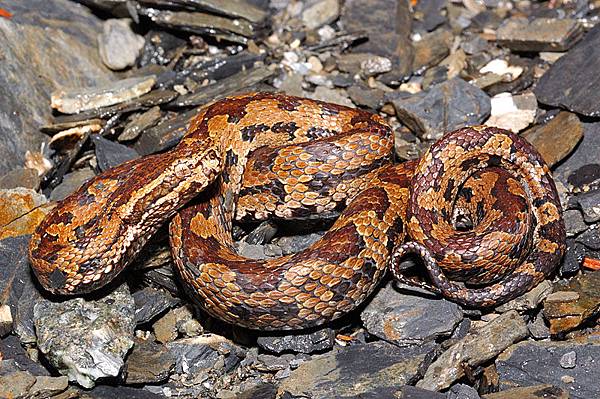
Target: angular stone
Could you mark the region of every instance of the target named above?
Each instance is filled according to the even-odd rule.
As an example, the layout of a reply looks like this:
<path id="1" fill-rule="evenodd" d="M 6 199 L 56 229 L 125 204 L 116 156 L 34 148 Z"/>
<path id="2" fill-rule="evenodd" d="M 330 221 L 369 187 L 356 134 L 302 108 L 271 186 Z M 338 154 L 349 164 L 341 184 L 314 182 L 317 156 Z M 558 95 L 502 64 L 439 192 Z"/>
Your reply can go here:
<path id="1" fill-rule="evenodd" d="M 576 189 L 575 191 L 587 191 L 591 187 L 600 183 L 600 161 L 598 158 L 597 148 L 600 148 L 600 121 L 593 123 L 582 123 L 583 129 L 583 138 L 575 149 L 572 154 L 557 166 L 553 173 L 554 178 L 560 181 L 571 190 Z"/>
<path id="2" fill-rule="evenodd" d="M 340 11 L 339 0 L 320 0 L 304 9 L 302 13 L 302 20 L 305 26 L 309 29 L 315 29 L 335 21 L 339 16 Z"/>
<path id="3" fill-rule="evenodd" d="M 600 221 L 600 189 L 597 188 L 591 191 L 579 194 L 576 196 L 576 200 L 580 207 L 583 213 L 584 219 L 587 223 L 594 223 Z"/>
<path id="4" fill-rule="evenodd" d="M 153 324 L 153 329 L 158 342 L 165 343 L 175 340 L 178 336 L 179 327 L 187 321 L 192 320 L 193 315 L 190 309 L 186 305 L 181 307 L 177 308 L 170 311 Z"/>
<path id="5" fill-rule="evenodd" d="M 568 391 L 562 389 L 550 384 L 540 384 L 531 386 L 509 389 L 494 393 L 483 396 L 483 399 L 569 399 L 570 397 Z"/>
<path id="6" fill-rule="evenodd" d="M 118 138 L 119 141 L 126 141 L 135 139 L 144 131 L 149 128 L 153 126 L 160 120 L 162 113 L 158 106 L 155 106 L 147 111 L 141 114 L 136 114 L 125 127 L 123 131 Z"/>
<path id="7" fill-rule="evenodd" d="M 133 349 L 127 358 L 124 371 L 125 379 L 125 384 L 135 384 L 158 383 L 167 380 L 175 364 L 175 359 L 165 346 L 153 342 L 149 340 L 136 339 Z"/>
<path id="8" fill-rule="evenodd" d="M 96 87 L 80 88 L 68 90 L 59 90 L 52 93 L 51 104 L 52 108 L 56 109 L 63 113 L 72 114 L 121 103 L 141 96 L 149 92 L 156 82 L 156 78 L 152 76 L 129 78 Z"/>
<path id="9" fill-rule="evenodd" d="M 60 393 L 66 390 L 68 386 L 68 378 L 65 376 L 58 377 L 44 376 L 37 376 L 36 379 L 35 384 L 30 388 L 29 392 L 32 397 L 50 397 Z"/>
<path id="10" fill-rule="evenodd" d="M 40 185 L 40 177 L 35 169 L 23 167 L 14 169 L 0 177 L 0 189 L 11 189 L 15 188 L 20 187 L 28 188 L 34 190 L 38 190 Z"/>
<path id="11" fill-rule="evenodd" d="M 491 109 L 490 118 L 484 123 L 487 125 L 502 128 L 517 133 L 524 129 L 534 121 L 537 109 L 537 101 L 534 94 L 530 92 L 514 96 L 509 93 L 500 93 L 491 98 Z"/>
<path id="12" fill-rule="evenodd" d="M 14 16 L 9 19 L 0 17 L 0 52 L 2 59 L 0 66 L 0 96 L 2 104 L 0 108 L 0 135 L 5 138 L 0 146 L 0 174 L 3 174 L 25 163 L 25 155 L 27 151 L 38 151 L 43 142 L 47 141 L 48 137 L 39 131 L 39 127 L 47 123 L 53 111 L 48 106 L 51 92 L 62 86 L 69 85 L 73 87 L 106 83 L 113 78 L 112 74 L 102 63 L 97 51 L 96 38 L 101 29 L 101 20 L 92 14 L 88 8 L 80 4 L 65 0 L 21 0 L 3 4 Z"/>
<path id="13" fill-rule="evenodd" d="M 445 133 L 467 125 L 481 124 L 490 113 L 491 107 L 490 99 L 483 91 L 459 78 L 455 78 L 446 82 L 433 86 L 429 90 L 418 93 L 407 98 L 400 98 L 392 101 L 400 120 L 421 138 L 428 140 L 438 139 Z"/>
<path id="14" fill-rule="evenodd" d="M 103 298 L 89 302 L 81 298 L 76 298 L 60 303 L 54 303 L 46 301 L 38 302 L 34 308 L 34 320 L 38 337 L 38 347 L 54 367 L 62 374 L 68 376 L 70 381 L 75 381 L 82 386 L 88 388 L 93 387 L 97 378 L 118 376 L 124 364 L 123 359 L 133 344 L 134 328 L 134 303 L 127 287 L 123 285 Z"/>
<path id="15" fill-rule="evenodd" d="M 600 250 L 600 231 L 598 226 L 593 226 L 576 238 L 576 242 L 583 244 L 586 247 L 592 250 L 596 251 Z"/>
<path id="16" fill-rule="evenodd" d="M 364 85 L 353 85 L 347 89 L 347 92 L 353 102 L 357 105 L 361 107 L 366 107 L 372 110 L 376 110 L 380 108 L 384 97 L 384 91 L 377 89 L 372 89 Z"/>
<path id="17" fill-rule="evenodd" d="M 447 20 L 445 10 L 447 3 L 445 0 L 425 0 L 417 2 L 416 4 L 413 17 L 415 18 L 413 31 L 420 31 L 424 30 L 429 32 L 432 31 Z"/>
<path id="18" fill-rule="evenodd" d="M 10 373 L 4 375 L 0 375 L 0 398 L 7 399 L 20 399 L 29 397 L 29 389 L 34 385 L 36 378 L 29 373 L 24 371 L 18 371 Z"/>
<path id="19" fill-rule="evenodd" d="M 547 297 L 544 303 L 544 315 L 550 324 L 550 330 L 552 334 L 565 333 L 577 327 L 590 318 L 596 315 L 600 309 L 600 271 L 586 273 L 571 280 L 566 284 L 556 284 L 554 293 Z"/>
<path id="20" fill-rule="evenodd" d="M 509 311 L 494 319 L 478 330 L 470 333 L 453 345 L 438 357 L 434 363 L 429 366 L 422 380 L 417 383 L 417 387 L 438 391 L 446 388 L 463 376 L 465 372 L 465 367 L 475 367 L 493 358 L 512 344 L 521 340 L 528 336 L 527 326 L 522 317 L 515 311 Z"/>
<path id="21" fill-rule="evenodd" d="M 110 141 L 98 135 L 93 135 L 91 137 L 95 147 L 95 152 L 99 167 L 101 171 L 107 170 L 127 161 L 138 158 L 140 157 L 136 150 L 121 144 Z"/>
<path id="22" fill-rule="evenodd" d="M 50 200 L 55 201 L 59 201 L 65 198 L 74 192 L 86 182 L 95 176 L 95 173 L 89 168 L 83 168 L 85 169 L 80 169 L 67 174 L 63 177 L 63 181 L 59 185 L 54 188 L 50 194 Z"/>
<path id="23" fill-rule="evenodd" d="M 103 27 L 103 31 L 98 40 L 100 56 L 105 64 L 112 70 L 120 70 L 134 65 L 144 45 L 145 40 L 142 36 L 135 34 L 131 28 L 131 19 L 109 19 L 104 22 Z"/>
<path id="24" fill-rule="evenodd" d="M 597 72 L 596 65 L 589 61 L 600 58 L 600 47 L 598 43 L 600 39 L 600 25 L 595 25 L 581 41 L 566 54 L 553 64 L 550 68 L 540 79 L 534 91 L 538 99 L 541 103 L 568 109 L 573 112 L 593 117 L 600 116 L 600 91 L 595 89 L 600 85 L 600 76 Z"/>
<path id="25" fill-rule="evenodd" d="M 401 388 L 401 394 L 400 398 L 405 399 L 447 399 L 447 395 L 441 393 L 423 389 L 408 385 Z"/>
<path id="26" fill-rule="evenodd" d="M 0 337 L 3 337 L 9 334 L 12 330 L 13 320 L 10 307 L 5 304 L 0 304 Z"/>
<path id="27" fill-rule="evenodd" d="M 307 334 L 282 335 L 270 336 L 259 336 L 257 340 L 258 346 L 266 350 L 276 353 L 280 353 L 288 351 L 300 353 L 310 353 L 327 350 L 333 348 L 335 341 L 335 336 L 334 331 L 328 328 L 324 328 Z"/>
<path id="28" fill-rule="evenodd" d="M 355 345 L 344 348 L 336 349 L 326 354 L 313 356 L 311 360 L 303 363 L 280 385 L 278 392 L 281 396 L 284 392 L 298 396 L 306 396 L 316 399 L 322 399 L 336 397 L 367 397 L 395 397 L 403 384 L 412 384 L 418 377 L 422 368 L 427 365 L 433 354 L 434 346 L 430 344 L 419 347 L 413 347 L 401 348 L 382 341 L 359 345 Z"/>
<path id="29" fill-rule="evenodd" d="M 522 133 L 522 136 L 530 142 L 540 153 L 548 165 L 552 167 L 571 153 L 583 137 L 583 126 L 575 114 L 567 112 L 561 112 L 544 125 L 538 125 L 531 128 Z"/>
<path id="30" fill-rule="evenodd" d="M 581 24 L 576 19 L 567 19 L 539 18 L 531 20 L 524 18 L 510 18 L 498 28 L 497 35 L 497 41 L 499 45 L 510 48 L 515 51 L 535 52 L 546 51 L 566 51 L 576 42 L 580 39 L 583 31 Z"/>
<path id="31" fill-rule="evenodd" d="M 366 32 L 369 40 L 356 46 L 354 52 L 370 53 L 388 58 L 392 61 L 392 71 L 379 77 L 386 81 L 398 81 L 411 73 L 413 58 L 413 49 L 409 36 L 411 32 L 412 20 L 408 1 L 404 0 L 397 1 L 393 0 L 349 0 L 344 2 L 342 12 L 341 21 L 344 25 L 353 29 Z"/>
<path id="32" fill-rule="evenodd" d="M 26 371 L 35 376 L 47 376 L 51 374 L 39 363 L 31 360 L 27 352 L 23 347 L 18 337 L 13 335 L 10 335 L 0 341 L 0 352 L 2 359 L 0 362 L 0 375 L 13 371 Z M 9 362 L 13 364 L 14 368 L 5 367 Z"/>
<path id="33" fill-rule="evenodd" d="M 213 367 L 221 357 L 219 349 L 225 347 L 232 345 L 226 338 L 213 334 L 198 337 L 181 339 L 167 343 L 167 347 L 176 360 L 175 371 L 180 374 L 183 373 L 193 375 Z"/>
<path id="34" fill-rule="evenodd" d="M 146 287 L 139 291 L 136 291 L 133 295 L 136 309 L 135 312 L 135 320 L 137 325 L 147 323 L 167 309 L 179 303 L 179 300 L 170 295 L 168 292 L 150 287 Z"/>
<path id="35" fill-rule="evenodd" d="M 437 64 L 448 55 L 453 41 L 454 37 L 450 31 L 440 29 L 425 35 L 418 41 L 413 44 L 415 50 L 415 54 L 412 67 L 413 71 L 419 71 L 423 69 Z"/>
<path id="36" fill-rule="evenodd" d="M 20 237 L 8 238 L 0 241 L 0 303 L 10 306 L 13 323 L 12 329 L 19 337 L 23 343 L 35 343 L 36 339 L 36 335 L 33 320 L 33 306 L 42 298 L 37 288 L 32 275 L 28 259 L 28 245 L 30 240 L 30 236 L 18 236 Z"/>
<path id="37" fill-rule="evenodd" d="M 569 393 L 569 397 L 573 399 L 589 399 L 597 396 L 598 390 L 597 382 L 600 377 L 600 370 L 597 366 L 597 360 L 600 356 L 600 341 L 592 336 L 574 341 L 557 342 L 553 341 L 527 341 L 514 345 L 509 348 L 498 357 L 495 363 L 498 372 L 501 392 L 506 389 L 542 384 L 550 384 Z M 560 365 L 561 357 L 570 352 L 575 352 L 577 361 L 573 368 L 565 369 Z"/>
<path id="38" fill-rule="evenodd" d="M 8 190 L 0 190 L 0 240 L 6 238 L 24 235 L 31 234 L 37 226 L 43 219 L 53 206 L 47 203 L 46 198 L 42 195 L 33 190 L 24 188 L 17 188 Z"/>
<path id="39" fill-rule="evenodd" d="M 524 311 L 536 309 L 541 302 L 553 291 L 553 287 L 551 281 L 545 280 L 526 293 L 498 307 L 496 311 L 503 313 L 511 310 Z"/>
<path id="40" fill-rule="evenodd" d="M 463 384 L 456 384 L 450 388 L 447 395 L 447 399 L 481 399 L 476 389 L 467 385 Z"/>
<path id="41" fill-rule="evenodd" d="M 361 314 L 361 319 L 368 332 L 384 340 L 394 342 L 400 345 L 413 345 L 435 340 L 440 337 L 449 336 L 464 317 L 460 307 L 454 303 L 446 300 L 437 300 L 411 295 L 405 295 L 399 292 L 394 288 L 394 284 L 390 282 L 382 289 L 376 295 Z"/>

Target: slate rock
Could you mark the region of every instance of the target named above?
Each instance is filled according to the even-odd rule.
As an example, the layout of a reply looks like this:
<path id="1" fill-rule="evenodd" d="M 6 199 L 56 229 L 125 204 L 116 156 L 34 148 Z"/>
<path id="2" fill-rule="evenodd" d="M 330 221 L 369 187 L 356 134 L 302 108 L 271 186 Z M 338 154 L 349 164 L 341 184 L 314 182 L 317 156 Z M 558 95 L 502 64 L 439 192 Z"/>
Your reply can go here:
<path id="1" fill-rule="evenodd" d="M 37 376 L 34 385 L 30 388 L 29 393 L 32 397 L 38 398 L 42 398 L 51 397 L 60 393 L 64 391 L 68 388 L 68 378 L 65 376 L 56 377 L 48 376 Z"/>
<path id="2" fill-rule="evenodd" d="M 482 397 L 485 399 L 569 399 L 570 397 L 568 390 L 562 389 L 550 384 L 539 384 L 541 385 L 536 385 L 524 387 L 508 389 L 503 391 L 489 394 Z"/>
<path id="3" fill-rule="evenodd" d="M 583 213 L 584 218 L 585 222 L 590 223 L 594 223 L 600 221 L 600 187 L 587 192 L 576 195 L 576 199 Z"/>
<path id="4" fill-rule="evenodd" d="M 600 341 L 591 337 L 586 339 L 560 342 L 554 341 L 539 341 L 535 342 L 527 341 L 512 346 L 499 356 L 495 362 L 498 373 L 501 390 L 517 387 L 524 387 L 544 383 L 566 390 L 572 399 L 587 399 L 596 397 L 598 390 L 597 382 L 600 377 L 600 370 L 597 366 L 597 360 L 600 355 Z M 561 366 L 561 360 L 567 353 L 575 352 L 576 361 L 574 367 L 566 369 Z M 563 382 L 571 380 L 571 383 Z"/>
<path id="5" fill-rule="evenodd" d="M 341 21 L 346 27 L 350 27 L 354 30 L 364 31 L 368 37 L 367 41 L 354 47 L 354 52 L 370 53 L 388 58 L 392 61 L 392 71 L 379 77 L 384 82 L 399 81 L 411 73 L 413 58 L 413 50 L 410 38 L 412 23 L 411 13 L 408 2 L 404 0 L 349 0 L 344 2 L 344 6 L 342 10 Z"/>
<path id="6" fill-rule="evenodd" d="M 516 311 L 512 310 L 497 317 L 478 330 L 471 332 L 464 338 L 455 343 L 437 358 L 428 368 L 422 380 L 417 383 L 416 387 L 437 391 L 448 387 L 464 375 L 466 366 L 475 367 L 493 358 L 514 343 L 520 341 L 528 336 L 527 326 L 522 317 Z"/>
<path id="7" fill-rule="evenodd" d="M 552 334 L 558 334 L 567 332 L 579 326 L 592 317 L 596 316 L 600 308 L 600 271 L 595 271 L 580 275 L 576 278 L 570 280 L 565 284 L 557 283 L 555 286 L 555 292 L 547 297 L 544 303 L 544 315 L 550 324 L 550 330 Z"/>
<path id="8" fill-rule="evenodd" d="M 447 21 L 446 10 L 446 0 L 423 0 L 425 1 L 420 1 L 416 4 L 414 12 L 414 31 L 426 31 L 430 32 Z"/>
<path id="9" fill-rule="evenodd" d="M 584 246 L 580 243 L 576 243 L 574 239 L 568 238 L 566 242 L 567 244 L 567 249 L 564 256 L 563 260 L 560 266 L 560 274 L 564 276 L 568 276 L 573 275 L 579 271 L 580 269 L 583 258 L 586 254 L 588 252 Z"/>
<path id="10" fill-rule="evenodd" d="M 413 345 L 434 340 L 441 337 L 450 335 L 463 318 L 462 310 L 457 304 L 444 300 L 430 299 L 418 296 L 402 294 L 395 289 L 392 281 L 376 294 L 374 298 L 361 313 L 361 318 L 365 327 L 369 333 L 387 341 L 394 342 L 401 345 Z"/>
<path id="11" fill-rule="evenodd" d="M 563 213 L 563 217 L 567 234 L 568 237 L 572 237 L 577 235 L 588 229 L 588 227 L 584 221 L 581 211 L 574 209 L 569 210 L 565 210 Z"/>
<path id="12" fill-rule="evenodd" d="M 172 355 L 176 360 L 174 371 L 180 374 L 189 374 L 193 375 L 214 367 L 221 357 L 219 350 L 220 345 L 228 345 L 228 341 L 224 338 L 216 335 L 207 335 L 198 337 L 181 339 L 167 343 L 167 347 Z"/>
<path id="13" fill-rule="evenodd" d="M 86 182 L 95 176 L 94 171 L 89 168 L 83 168 L 69 173 L 64 176 L 62 182 L 54 188 L 50 194 L 50 200 L 55 201 L 59 201 L 65 198 L 74 192 L 82 186 Z"/>
<path id="14" fill-rule="evenodd" d="M 478 392 L 474 388 L 464 384 L 458 384 L 451 387 L 447 394 L 447 399 L 480 399 Z"/>
<path id="15" fill-rule="evenodd" d="M 600 115 L 600 93 L 596 88 L 600 83 L 600 76 L 597 72 L 596 64 L 590 61 L 600 58 L 600 47 L 598 43 L 600 39 L 600 25 L 595 25 L 581 41 L 562 57 L 556 61 L 540 79 L 534 91 L 539 101 L 544 104 L 564 108 L 577 113 L 592 117 Z"/>
<path id="16" fill-rule="evenodd" d="M 418 347 L 401 348 L 382 341 L 340 348 L 322 355 L 313 356 L 310 360 L 303 363 L 280 385 L 278 393 L 282 396 L 285 391 L 293 396 L 306 396 L 316 399 L 338 397 L 355 397 L 372 398 L 393 397 L 398 394 L 402 385 L 414 383 L 419 377 L 422 370 L 431 361 L 435 345 L 429 344 Z"/>
<path id="17" fill-rule="evenodd" d="M 0 398 L 7 399 L 20 399 L 29 397 L 29 389 L 35 384 L 36 378 L 29 373 L 24 371 L 18 371 L 10 373 L 4 375 L 0 375 Z"/>
<path id="18" fill-rule="evenodd" d="M 561 19 L 555 18 L 537 18 L 529 20 L 526 18 L 509 18 L 497 29 L 497 41 L 499 45 L 510 48 L 511 50 L 529 52 L 552 51 L 566 51 L 575 43 L 580 39 L 583 31 L 581 24 L 577 20 L 566 18 Z"/>
<path id="19" fill-rule="evenodd" d="M 592 250 L 596 250 L 596 251 L 600 250 L 600 231 L 598 226 L 591 226 L 588 230 L 581 234 L 576 238 L 576 242 L 583 244 L 586 247 Z"/>
<path id="20" fill-rule="evenodd" d="M 61 89 L 52 93 L 51 100 L 51 107 L 63 113 L 73 114 L 122 103 L 139 97 L 149 92 L 156 82 L 156 78 L 153 74 L 148 76 L 134 77 L 120 80 L 96 86 L 70 89 Z"/>
<path id="21" fill-rule="evenodd" d="M 11 360 L 15 367 L 15 371 L 26 371 L 35 376 L 48 376 L 50 374 L 41 364 L 30 359 L 26 351 L 21 344 L 18 337 L 11 335 L 0 340 L 0 351 L 3 361 L 7 361 Z M 4 368 L 0 366 L 0 375 L 5 372 Z"/>
<path id="22" fill-rule="evenodd" d="M 315 29 L 334 21 L 339 17 L 340 9 L 339 0 L 320 0 L 315 2 L 304 9 L 302 13 L 302 20 L 305 26 L 310 29 Z"/>
<path id="23" fill-rule="evenodd" d="M 423 389 L 408 385 L 401 388 L 401 398 L 404 399 L 447 399 L 447 395 L 441 393 Z"/>
<path id="24" fill-rule="evenodd" d="M 583 137 L 570 156 L 558 165 L 556 167 L 553 173 L 554 178 L 560 180 L 567 188 L 583 188 L 596 180 L 593 170 L 596 169 L 600 172 L 600 162 L 597 149 L 600 148 L 600 122 L 594 122 L 590 123 L 586 122 L 582 123 L 583 129 Z M 591 170 L 586 172 L 586 168 Z"/>
<path id="25" fill-rule="evenodd" d="M 124 398 L 131 399 L 164 399 L 165 395 L 163 394 L 155 394 L 146 389 L 137 388 L 122 386 L 99 385 L 89 392 L 89 395 L 94 399 L 120 399 Z"/>
<path id="26" fill-rule="evenodd" d="M 33 319 L 33 309 L 35 304 L 42 299 L 29 265 L 28 256 L 28 247 L 31 236 L 19 236 L 21 237 L 8 238 L 0 241 L 0 303 L 10 305 L 13 322 L 13 330 L 19 337 L 23 343 L 35 343 L 37 339 Z"/>
<path id="27" fill-rule="evenodd" d="M 271 352 L 278 353 L 289 351 L 299 353 L 310 353 L 327 350 L 333 348 L 335 341 L 335 332 L 329 328 L 325 328 L 306 334 L 283 335 L 265 336 L 259 336 L 257 340 L 258 346 Z"/>
<path id="28" fill-rule="evenodd" d="M 402 122 L 421 138 L 428 140 L 438 139 L 445 133 L 467 125 L 481 124 L 489 116 L 491 109 L 491 100 L 483 91 L 459 78 L 454 78 L 446 82 L 433 86 L 429 90 L 418 93 L 406 98 L 399 98 L 393 101 L 398 117 Z"/>
<path id="29" fill-rule="evenodd" d="M 135 384 L 158 383 L 167 380 L 171 371 L 175 365 L 175 360 L 173 356 L 164 345 L 158 344 L 150 340 L 136 339 L 134 344 L 133 349 L 127 358 L 124 371 L 126 384 Z"/>
<path id="30" fill-rule="evenodd" d="M 522 133 L 522 136 L 530 142 L 540 153 L 548 165 L 552 167 L 571 153 L 583 137 L 583 126 L 575 114 L 567 112 L 561 112 L 544 125 L 535 126 Z"/>
<path id="31" fill-rule="evenodd" d="M 88 301 L 82 298 L 77 298 L 59 303 L 40 301 L 34 307 L 34 320 L 38 337 L 38 347 L 54 367 L 62 374 L 68 376 L 70 381 L 75 381 L 82 386 L 88 388 L 93 387 L 97 378 L 118 376 L 124 364 L 124 357 L 132 346 L 135 326 L 134 315 L 135 305 L 127 287 L 123 285 L 103 298 Z"/>
<path id="32" fill-rule="evenodd" d="M 143 289 L 133 293 L 133 297 L 135 304 L 135 320 L 137 325 L 147 323 L 160 314 L 179 303 L 179 300 L 175 298 L 166 291 L 157 289 L 150 287 L 146 287 Z"/>
<path id="33" fill-rule="evenodd" d="M 107 170 L 127 161 L 138 158 L 140 157 L 136 150 L 126 146 L 106 139 L 98 135 L 92 135 L 91 137 L 95 147 L 95 152 L 99 167 L 101 171 Z"/>
<path id="34" fill-rule="evenodd" d="M 19 187 L 23 187 L 27 188 L 38 191 L 40 184 L 40 177 L 35 169 L 24 167 L 20 167 L 14 169 L 0 177 L 0 189 L 10 189 Z"/>
<path id="35" fill-rule="evenodd" d="M 96 38 L 101 30 L 101 20 L 95 16 L 85 6 L 65 0 L 23 0 L 4 3 L 4 7 L 13 14 L 12 19 L 0 18 L 0 52 L 2 56 L 0 67 L 0 96 L 2 103 L 0 110 L 0 135 L 10 140 L 3 140 L 0 150 L 0 175 L 24 164 L 26 150 L 38 151 L 42 143 L 47 141 L 47 136 L 39 132 L 39 127 L 46 124 L 52 113 L 49 104 L 51 92 L 61 87 L 87 86 L 105 83 L 112 79 L 114 75 L 101 63 L 96 46 Z"/>

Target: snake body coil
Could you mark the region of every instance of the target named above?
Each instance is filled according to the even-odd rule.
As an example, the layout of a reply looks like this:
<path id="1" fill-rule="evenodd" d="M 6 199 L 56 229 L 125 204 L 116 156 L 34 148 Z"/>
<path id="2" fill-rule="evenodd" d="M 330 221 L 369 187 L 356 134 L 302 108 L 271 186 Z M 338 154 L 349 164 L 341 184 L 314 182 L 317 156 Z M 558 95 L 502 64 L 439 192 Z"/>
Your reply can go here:
<path id="1" fill-rule="evenodd" d="M 127 162 L 94 178 L 54 208 L 31 236 L 30 255 L 33 269 L 44 287 L 53 293 L 72 294 L 89 292 L 111 281 L 130 261 L 161 224 L 175 215 L 170 226 L 171 251 L 187 292 L 209 313 L 225 321 L 255 329 L 293 329 L 317 325 L 345 314 L 360 304 L 378 285 L 390 261 L 408 252 L 420 252 L 433 281 L 443 294 L 466 305 L 488 306 L 519 296 L 546 277 L 555 268 L 565 249 L 564 227 L 559 201 L 548 169 L 535 150 L 517 135 L 498 129 L 480 127 L 463 129 L 446 135 L 419 161 L 392 165 L 393 138 L 389 126 L 377 115 L 336 105 L 274 93 L 254 93 L 221 100 L 200 110 L 190 123 L 187 136 L 172 151 Z M 235 252 L 231 234 L 233 219 L 301 218 L 347 205 L 332 228 L 313 246 L 297 254 L 264 261 L 245 259 Z M 456 230 L 456 220 L 464 213 L 473 221 L 473 228 Z M 470 289 L 448 280 L 447 276 L 473 284 L 486 283 L 486 287 Z M 195 196 L 194 205 L 175 213 Z M 394 263 L 392 269 L 402 279 Z"/>

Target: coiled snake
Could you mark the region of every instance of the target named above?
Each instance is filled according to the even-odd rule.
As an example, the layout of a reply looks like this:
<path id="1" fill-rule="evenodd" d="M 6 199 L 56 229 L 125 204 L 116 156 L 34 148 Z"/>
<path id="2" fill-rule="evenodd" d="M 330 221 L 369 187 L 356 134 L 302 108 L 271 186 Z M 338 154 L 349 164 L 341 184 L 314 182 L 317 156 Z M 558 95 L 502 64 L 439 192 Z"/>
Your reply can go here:
<path id="1" fill-rule="evenodd" d="M 201 109 L 190 123 L 188 133 L 173 150 L 133 160 L 98 175 L 56 206 L 33 233 L 29 255 L 35 273 L 46 290 L 62 294 L 86 293 L 104 285 L 120 273 L 163 222 L 170 219 L 170 240 L 175 263 L 186 290 L 209 314 L 231 323 L 255 329 L 292 329 L 313 326 L 339 317 L 357 307 L 381 281 L 389 261 L 396 276 L 402 279 L 396 260 L 406 252 L 420 252 L 434 285 L 444 295 L 467 306 L 491 306 L 525 293 L 555 269 L 566 247 L 560 203 L 547 166 L 530 144 L 510 132 L 488 127 L 468 127 L 445 135 L 419 160 L 392 165 L 393 138 L 389 127 L 380 116 L 351 108 L 279 94 L 253 93 L 217 101 Z M 269 260 L 249 260 L 235 253 L 231 232 L 233 219 L 302 218 L 315 213 L 330 211 L 347 204 L 334 225 L 320 240 L 302 252 Z M 467 287 L 448 278 L 485 286 Z M 471 221 L 472 227 L 457 226 L 464 217 Z M 194 197 L 193 205 L 179 210 Z"/>

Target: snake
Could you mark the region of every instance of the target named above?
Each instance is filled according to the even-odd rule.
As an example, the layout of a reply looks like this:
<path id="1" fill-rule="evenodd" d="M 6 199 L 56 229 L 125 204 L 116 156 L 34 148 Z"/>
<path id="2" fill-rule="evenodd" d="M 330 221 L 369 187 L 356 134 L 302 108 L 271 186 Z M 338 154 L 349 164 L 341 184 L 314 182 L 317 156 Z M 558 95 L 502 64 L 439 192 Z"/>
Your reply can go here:
<path id="1" fill-rule="evenodd" d="M 198 110 L 181 141 L 171 150 L 127 161 L 94 177 L 54 207 L 33 232 L 29 247 L 30 264 L 41 285 L 51 293 L 63 295 L 85 294 L 105 286 L 130 264 L 151 236 L 169 220 L 169 240 L 175 268 L 187 295 L 210 315 L 231 324 L 258 330 L 291 330 L 317 326 L 341 317 L 361 305 L 374 291 L 389 270 L 398 280 L 418 284 L 403 275 L 400 259 L 410 253 L 420 254 L 434 290 L 464 306 L 487 307 L 503 303 L 527 292 L 553 272 L 565 251 L 565 230 L 559 198 L 549 168 L 532 145 L 514 133 L 494 127 L 470 126 L 444 134 L 420 159 L 394 163 L 394 133 L 384 118 L 368 111 L 279 93 L 255 92 L 220 99 Z M 332 212 L 340 214 L 330 229 L 308 248 L 290 255 L 261 260 L 246 258 L 238 254 L 232 235 L 232 223 L 273 219 L 303 220 Z"/>

